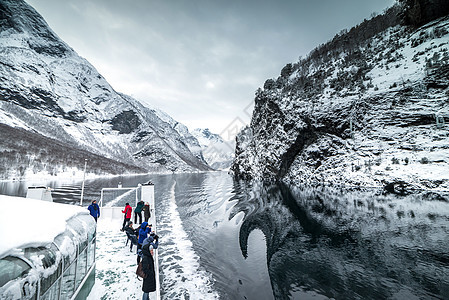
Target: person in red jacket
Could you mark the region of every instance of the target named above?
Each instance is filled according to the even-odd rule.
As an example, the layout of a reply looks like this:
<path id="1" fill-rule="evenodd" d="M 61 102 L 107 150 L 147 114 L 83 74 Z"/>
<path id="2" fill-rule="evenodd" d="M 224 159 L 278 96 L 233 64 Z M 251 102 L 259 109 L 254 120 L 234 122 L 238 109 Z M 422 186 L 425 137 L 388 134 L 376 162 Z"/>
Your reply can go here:
<path id="1" fill-rule="evenodd" d="M 126 203 L 125 208 L 125 209 L 121 212 L 125 214 L 124 216 L 124 220 L 121 231 L 123 231 L 125 227 L 126 224 L 130 221 L 132 212 L 132 207 L 128 204 L 130 203 Z"/>

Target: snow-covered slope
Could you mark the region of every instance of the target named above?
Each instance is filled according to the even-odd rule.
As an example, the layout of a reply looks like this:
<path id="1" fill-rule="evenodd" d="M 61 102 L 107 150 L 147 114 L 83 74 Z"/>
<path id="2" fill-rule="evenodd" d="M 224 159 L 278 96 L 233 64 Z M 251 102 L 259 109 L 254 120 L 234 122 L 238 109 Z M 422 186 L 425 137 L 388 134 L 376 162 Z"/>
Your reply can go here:
<path id="1" fill-rule="evenodd" d="M 396 16 L 402 7 L 396 6 L 382 14 L 336 36 L 332 41 L 315 49 L 307 57 L 293 64 L 286 65 L 277 79 L 269 79 L 256 94 L 254 110 L 250 126 L 244 129 L 237 138 L 236 155 L 232 168 L 236 176 L 264 180 L 282 180 L 294 183 L 315 183 L 384 186 L 393 191 L 410 188 L 449 189 L 449 20 L 447 16 L 432 21 L 418 28 L 400 25 Z"/>
<path id="2" fill-rule="evenodd" d="M 203 156 L 203 150 L 195 136 L 191 134 L 186 126 L 178 122 L 162 110 L 156 108 L 152 108 L 152 109 L 160 119 L 169 124 L 171 128 L 172 128 L 182 137 L 185 144 L 196 157 L 201 161 L 206 164 L 207 164 Z"/>
<path id="3" fill-rule="evenodd" d="M 234 156 L 235 143 L 228 141 L 227 142 L 222 139 L 220 135 L 212 133 L 208 128 L 204 129 L 197 128 L 193 130 L 192 134 L 198 141 L 201 148 L 206 161 L 213 168 L 217 170 L 228 170 L 232 163 Z"/>
<path id="4" fill-rule="evenodd" d="M 210 169 L 198 153 L 192 153 L 185 138 L 159 115 L 155 110 L 147 108 L 133 98 L 116 92 L 88 61 L 78 56 L 76 52 L 56 36 L 43 19 L 35 10 L 22 0 L 0 0 L 0 12 L 2 21 L 0 26 L 0 121 L 2 125 L 0 149 L 7 169 L 1 170 L 2 177 L 21 176 L 31 171 L 40 171 L 52 165 L 54 173 L 88 156 L 98 163 L 95 167 L 90 163 L 90 171 L 109 173 L 157 171 L 161 172 L 174 171 L 178 172 Z M 28 146 L 21 149 L 26 153 L 10 154 L 22 145 L 6 143 L 5 136 L 18 130 L 25 130 L 28 134 L 24 142 Z M 57 144 L 56 148 L 51 150 L 45 149 L 32 149 L 33 140 L 47 140 L 43 145 Z M 73 153 L 71 158 L 66 157 L 67 153 Z M 27 168 L 29 164 L 34 170 Z"/>

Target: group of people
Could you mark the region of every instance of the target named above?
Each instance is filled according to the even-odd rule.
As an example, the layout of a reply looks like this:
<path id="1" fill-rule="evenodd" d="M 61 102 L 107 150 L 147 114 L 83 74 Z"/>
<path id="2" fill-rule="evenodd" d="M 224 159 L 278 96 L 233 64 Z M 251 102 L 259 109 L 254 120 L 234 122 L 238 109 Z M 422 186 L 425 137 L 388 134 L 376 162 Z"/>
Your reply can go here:
<path id="1" fill-rule="evenodd" d="M 143 201 L 139 201 L 136 206 L 134 210 L 134 223 L 138 224 L 137 223 L 137 218 L 139 218 L 139 224 L 143 223 L 142 222 L 142 211 L 144 214 L 144 221 L 147 222 L 151 216 L 149 203 L 148 202 L 144 203 Z M 124 219 L 122 227 L 122 231 L 123 231 L 127 223 L 131 220 L 132 212 L 133 208 L 129 205 L 128 201 L 125 205 L 125 209 L 121 212 L 124 213 Z"/>
<path id="2" fill-rule="evenodd" d="M 149 293 L 156 291 L 156 284 L 154 264 L 153 253 L 153 249 L 158 249 L 158 240 L 159 238 L 152 229 L 152 224 L 147 223 L 151 215 L 149 204 L 142 201 L 139 201 L 134 210 L 134 223 L 131 220 L 132 212 L 132 208 L 127 202 L 122 213 L 124 213 L 124 219 L 123 226 L 121 230 L 125 232 L 130 240 L 131 241 L 130 250 L 132 252 L 133 245 L 137 245 L 137 264 L 142 263 L 142 269 L 146 276 L 143 280 L 142 292 L 144 292 L 142 300 L 149 300 Z M 144 212 L 144 220 L 142 223 L 142 212 Z M 139 224 L 135 229 L 132 225 L 141 223 Z M 137 218 L 139 218 L 139 223 L 137 223 Z"/>
<path id="3" fill-rule="evenodd" d="M 127 202 L 123 211 L 124 215 L 124 219 L 121 231 L 125 232 L 131 242 L 130 251 L 132 252 L 133 245 L 137 245 L 137 264 L 142 263 L 142 269 L 146 276 L 143 280 L 143 287 L 142 285 L 143 296 L 142 300 L 149 300 L 149 293 L 156 291 L 156 284 L 154 264 L 153 253 L 153 249 L 158 249 L 158 240 L 159 238 L 152 229 L 152 224 L 147 223 L 151 216 L 149 203 L 147 202 L 139 201 L 134 210 L 134 223 L 131 220 L 133 208 Z M 88 209 L 91 215 L 97 223 L 97 220 L 100 216 L 100 208 L 94 199 Z M 141 225 L 135 228 L 134 229 L 133 224 L 140 224 Z M 142 211 L 144 214 L 144 220 L 142 223 Z M 137 223 L 137 219 L 139 219 L 139 223 Z"/>

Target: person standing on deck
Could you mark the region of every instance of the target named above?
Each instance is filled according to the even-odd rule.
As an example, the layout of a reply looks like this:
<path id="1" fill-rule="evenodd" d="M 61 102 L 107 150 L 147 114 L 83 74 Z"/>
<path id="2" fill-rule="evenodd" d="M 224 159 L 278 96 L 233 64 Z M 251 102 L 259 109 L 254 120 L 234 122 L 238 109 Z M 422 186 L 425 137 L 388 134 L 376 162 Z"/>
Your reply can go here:
<path id="1" fill-rule="evenodd" d="M 96 204 L 96 200 L 93 200 L 91 204 L 91 205 L 88 206 L 88 210 L 90 211 L 90 214 L 95 220 L 97 223 L 97 218 L 100 217 L 100 209 L 97 203 Z"/>
<path id="2" fill-rule="evenodd" d="M 148 221 L 151 216 L 149 203 L 147 202 L 146 202 L 142 210 L 144 213 L 144 221 L 147 222 L 148 222 Z"/>
<path id="3" fill-rule="evenodd" d="M 137 250 L 138 255 L 137 256 L 137 263 L 139 263 L 141 258 L 141 251 L 138 250 L 142 249 L 142 245 L 143 241 L 147 238 L 148 234 L 151 233 L 151 223 L 149 226 L 147 222 L 143 222 L 141 225 L 139 232 Z"/>
<path id="4" fill-rule="evenodd" d="M 123 231 L 128 221 L 130 221 L 132 213 L 132 207 L 128 204 L 130 203 L 126 203 L 125 208 L 122 212 L 123 214 L 124 212 L 124 220 L 121 231 Z"/>
<path id="5" fill-rule="evenodd" d="M 134 210 L 134 223 L 137 224 L 141 224 L 142 222 L 142 215 L 141 213 L 144 206 L 144 202 L 143 201 L 139 201 L 137 204 L 135 209 Z M 139 218 L 139 223 L 137 223 L 137 215 Z"/>
<path id="6" fill-rule="evenodd" d="M 142 268 L 143 272 L 147 275 L 143 280 L 142 290 L 143 292 L 142 300 L 149 300 L 149 293 L 156 291 L 156 281 L 154 265 L 153 252 L 153 246 L 150 244 L 146 244 L 142 249 Z"/>
<path id="7" fill-rule="evenodd" d="M 142 242 L 142 247 L 143 247 L 148 244 L 151 244 L 153 247 L 153 249 L 157 249 L 158 247 L 158 235 L 157 235 L 153 232 L 151 232 L 149 236 Z"/>

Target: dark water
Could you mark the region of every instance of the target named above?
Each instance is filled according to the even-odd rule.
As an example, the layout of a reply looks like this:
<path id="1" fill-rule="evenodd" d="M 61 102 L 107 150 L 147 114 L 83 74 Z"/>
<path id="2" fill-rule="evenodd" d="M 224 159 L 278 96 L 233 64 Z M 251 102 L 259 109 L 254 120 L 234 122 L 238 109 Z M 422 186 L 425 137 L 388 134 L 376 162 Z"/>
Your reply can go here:
<path id="1" fill-rule="evenodd" d="M 224 172 L 195 174 L 122 177 L 86 181 L 85 204 L 99 196 L 102 187 L 116 187 L 119 181 L 125 186 L 132 186 L 152 180 L 155 184 L 159 232 L 161 237 L 160 256 L 162 295 L 164 299 L 416 299 L 449 299 L 449 199 L 447 195 L 426 192 L 407 196 L 384 195 L 380 190 L 362 191 L 325 188 L 291 188 L 280 184 L 264 185 L 234 180 Z M 45 183 L 54 188 L 53 196 L 56 202 L 79 203 L 80 182 L 53 182 Z M 4 194 L 25 196 L 27 183 L 0 183 L 0 191 Z M 136 197 L 133 193 L 116 203 L 120 206 Z M 111 201 L 116 195 L 105 195 L 105 202 Z"/>

